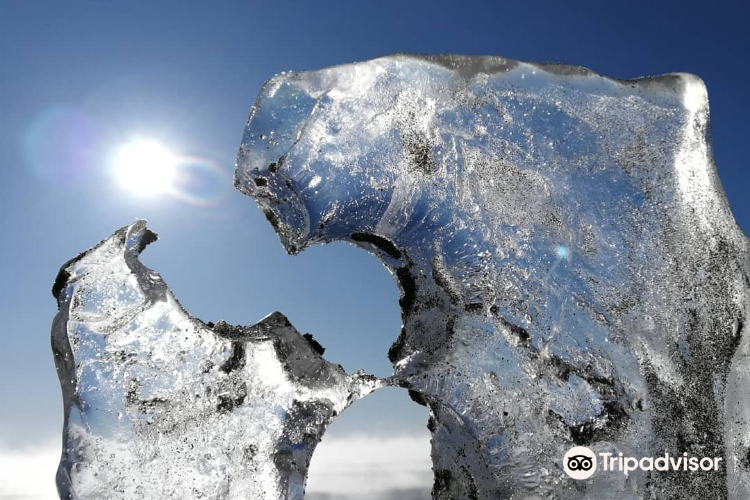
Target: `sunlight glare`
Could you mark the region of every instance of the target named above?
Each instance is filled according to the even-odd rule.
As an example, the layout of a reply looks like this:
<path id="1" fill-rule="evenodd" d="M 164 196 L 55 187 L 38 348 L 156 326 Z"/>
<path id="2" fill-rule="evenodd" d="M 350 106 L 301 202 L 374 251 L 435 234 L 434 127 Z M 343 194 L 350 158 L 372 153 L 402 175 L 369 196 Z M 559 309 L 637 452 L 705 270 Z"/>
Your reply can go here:
<path id="1" fill-rule="evenodd" d="M 156 195 L 170 190 L 175 176 L 176 159 L 172 153 L 162 145 L 153 140 L 137 140 L 119 147 L 116 153 L 114 165 L 117 178 L 121 186 L 135 193 L 143 195 Z"/>

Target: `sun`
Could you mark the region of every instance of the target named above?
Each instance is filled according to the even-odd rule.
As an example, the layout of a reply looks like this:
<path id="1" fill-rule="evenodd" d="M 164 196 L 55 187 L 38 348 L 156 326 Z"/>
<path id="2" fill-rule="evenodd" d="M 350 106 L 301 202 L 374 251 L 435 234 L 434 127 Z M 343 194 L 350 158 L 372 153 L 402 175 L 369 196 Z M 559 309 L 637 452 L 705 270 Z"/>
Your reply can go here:
<path id="1" fill-rule="evenodd" d="M 175 176 L 176 158 L 168 149 L 155 140 L 141 139 L 120 146 L 117 150 L 114 157 L 114 172 L 121 186 L 126 189 L 140 195 L 156 195 L 167 192 L 171 189 Z"/>

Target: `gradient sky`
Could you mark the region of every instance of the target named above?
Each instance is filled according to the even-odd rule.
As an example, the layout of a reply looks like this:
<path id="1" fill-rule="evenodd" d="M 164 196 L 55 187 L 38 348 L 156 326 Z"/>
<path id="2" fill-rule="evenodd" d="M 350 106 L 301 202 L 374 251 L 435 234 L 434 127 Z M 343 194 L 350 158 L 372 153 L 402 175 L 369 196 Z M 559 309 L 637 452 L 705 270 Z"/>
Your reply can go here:
<path id="1" fill-rule="evenodd" d="M 57 308 L 49 291 L 60 264 L 140 216 L 162 237 L 144 253 L 143 262 L 159 272 L 188 311 L 204 320 L 252 323 L 276 309 L 285 313 L 299 330 L 312 332 L 327 349 L 326 357 L 350 370 L 361 368 L 381 376 L 391 373 L 386 354 L 400 327 L 396 285 L 375 258 L 344 243 L 312 248 L 295 257 L 287 256 L 255 203 L 231 189 L 233 162 L 250 108 L 264 80 L 281 71 L 311 69 L 399 52 L 489 54 L 524 60 L 561 62 L 582 65 L 609 76 L 627 78 L 678 71 L 696 73 L 708 84 L 716 163 L 737 221 L 747 233 L 750 228 L 746 142 L 749 138 L 747 53 L 750 45 L 748 2 L 548 2 L 390 1 L 306 2 L 51 2 L 3 0 L 0 9 L 0 170 L 3 286 L 0 290 L 0 313 L 3 319 L 0 372 L 0 447 L 15 448 L 58 437 L 62 420 L 61 399 L 49 345 L 49 326 Z M 195 157 L 190 199 L 170 197 L 138 198 L 114 181 L 109 160 L 115 147 L 137 136 L 158 139 L 177 153 Z M 426 412 L 392 389 L 358 403 L 333 425 L 337 432 L 416 432 L 423 429 Z"/>

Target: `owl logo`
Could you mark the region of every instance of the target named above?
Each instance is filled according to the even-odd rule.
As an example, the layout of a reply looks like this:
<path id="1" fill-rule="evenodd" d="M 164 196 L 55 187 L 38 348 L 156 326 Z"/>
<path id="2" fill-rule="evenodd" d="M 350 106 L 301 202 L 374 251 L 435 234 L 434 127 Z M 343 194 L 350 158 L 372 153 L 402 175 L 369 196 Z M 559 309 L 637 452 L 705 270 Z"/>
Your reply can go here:
<path id="1" fill-rule="evenodd" d="M 596 471 L 596 455 L 589 449 L 585 447 L 575 447 L 568 450 L 563 459 L 563 466 L 564 470 L 569 477 L 578 480 L 588 479 Z"/>
<path id="2" fill-rule="evenodd" d="M 580 470 L 587 471 L 591 469 L 593 465 L 593 462 L 591 458 L 584 455 L 576 455 L 568 458 L 567 464 L 567 468 L 573 471 L 578 471 Z"/>

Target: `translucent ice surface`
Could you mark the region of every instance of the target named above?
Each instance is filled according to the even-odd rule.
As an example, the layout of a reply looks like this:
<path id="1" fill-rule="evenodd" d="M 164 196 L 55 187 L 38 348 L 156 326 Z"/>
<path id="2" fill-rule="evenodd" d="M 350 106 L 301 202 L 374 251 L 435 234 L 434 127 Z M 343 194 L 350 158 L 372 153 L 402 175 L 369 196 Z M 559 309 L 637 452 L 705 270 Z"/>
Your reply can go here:
<path id="1" fill-rule="evenodd" d="M 687 73 L 624 81 L 609 79 L 579 67 L 525 63 L 492 57 L 394 55 L 369 61 L 308 72 L 283 73 L 266 82 L 253 108 L 238 156 L 235 185 L 256 200 L 291 254 L 313 244 L 344 240 L 376 254 L 391 271 L 400 287 L 403 328 L 388 354 L 395 368 L 392 383 L 408 388 L 414 400 L 430 407 L 435 499 L 750 498 L 750 397 L 749 344 L 743 329 L 748 316 L 748 241 L 733 220 L 710 155 L 707 90 L 700 79 Z M 584 482 L 571 479 L 562 471 L 562 457 L 573 445 L 635 457 L 688 455 L 724 458 L 720 471 L 597 473 Z"/>
<path id="2" fill-rule="evenodd" d="M 53 351 L 64 395 L 65 419 L 62 456 L 57 477 L 58 490 L 62 499 L 301 499 L 311 454 L 329 422 L 352 402 L 383 384 L 378 379 L 359 373 L 350 375 L 322 358 L 323 348 L 308 334 L 300 335 L 281 313 L 273 313 L 252 326 L 204 323 L 187 315 L 158 274 L 142 265 L 137 256 L 156 237 L 141 220 L 125 228 L 63 265 L 53 290 L 60 308 L 52 329 Z"/>

